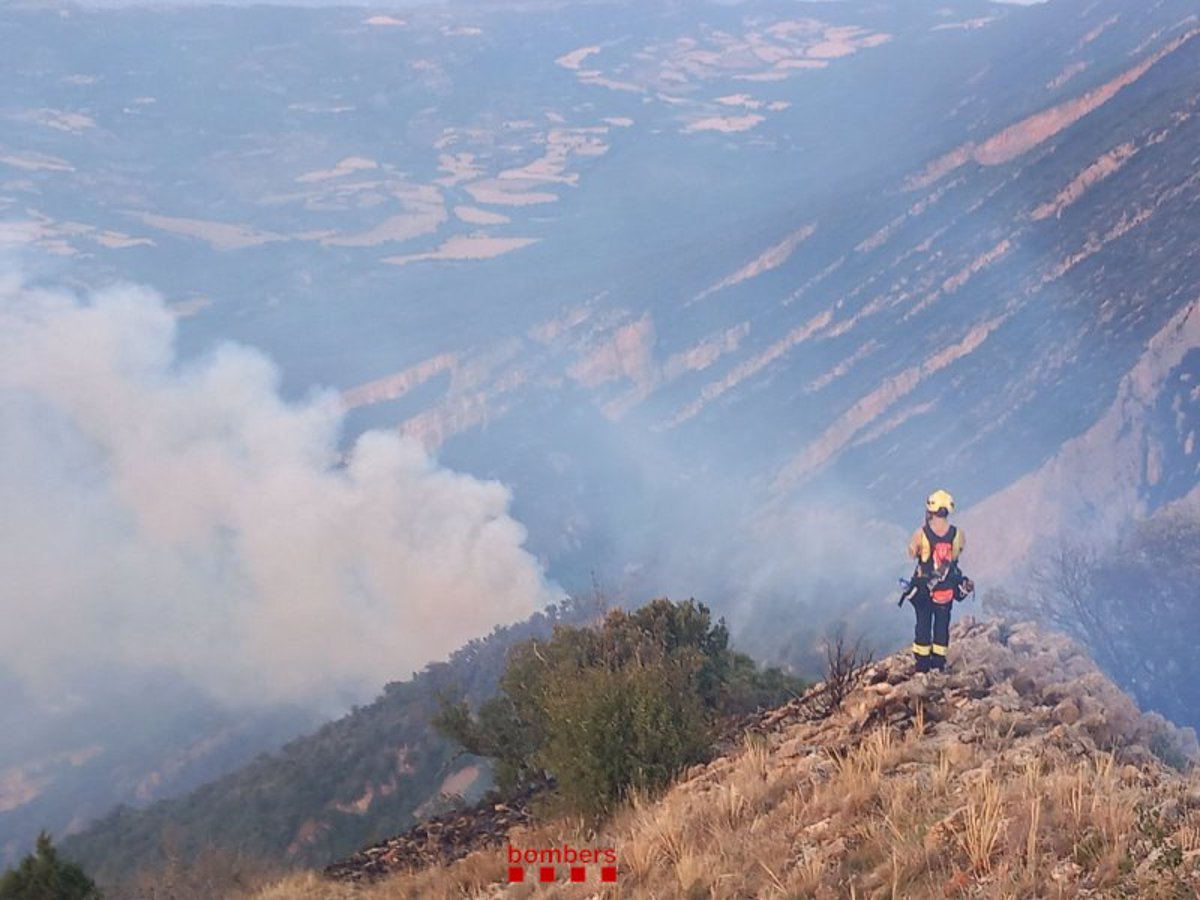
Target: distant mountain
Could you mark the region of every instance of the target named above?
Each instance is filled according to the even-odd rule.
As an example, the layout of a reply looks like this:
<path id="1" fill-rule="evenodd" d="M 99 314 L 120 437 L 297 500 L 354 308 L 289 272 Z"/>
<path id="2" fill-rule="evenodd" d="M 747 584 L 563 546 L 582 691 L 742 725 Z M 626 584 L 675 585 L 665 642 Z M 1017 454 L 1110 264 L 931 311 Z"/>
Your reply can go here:
<path id="1" fill-rule="evenodd" d="M 87 693 L 70 698 L 49 718 L 22 696 L 5 703 L 5 711 L 14 721 L 4 730 L 5 740 L 0 762 L 0 869 L 19 860 L 42 828 L 52 829 L 56 837 L 73 834 L 121 802 L 140 809 L 163 797 L 184 794 L 221 775 L 239 769 L 265 750 L 274 750 L 296 736 L 310 731 L 322 721 L 304 710 L 279 707 L 234 713 L 172 679 L 150 680 L 110 672 Z"/>
<path id="2" fill-rule="evenodd" d="M 1086 541 L 1101 544 L 1115 540 L 1127 528 L 1131 509 L 1140 518 L 1173 507 L 1200 508 L 1200 461 L 1195 452 L 1200 396 L 1195 387 L 1200 380 L 1200 304 L 1193 303 L 1178 311 L 1149 342 L 1140 360 L 1121 381 L 1112 404 L 1088 430 L 1066 442 L 1048 462 L 987 499 L 963 518 L 969 528 L 977 521 L 997 550 L 979 574 L 999 581 L 1005 574 L 996 567 L 1005 560 L 1022 559 L 1034 552 L 1035 544 L 1071 530 L 1077 521 L 1087 522 Z"/>
<path id="3" fill-rule="evenodd" d="M 1039 467 L 1100 417 L 1151 338 L 1194 299 L 1197 242 L 1193 227 L 1197 28 L 1189 2 L 1161 0 L 1131 15 L 1121 1 L 1030 5 L 846 2 L 807 7 L 760 0 L 751 3 L 437 6 L 397 14 L 262 7 L 5 13 L 0 40 L 11 68 L 0 190 L 5 240 L 62 256 L 79 280 L 117 274 L 159 286 L 174 300 L 189 353 L 227 336 L 262 347 L 281 363 L 290 395 L 323 383 L 343 387 L 353 429 L 400 426 L 454 467 L 508 481 L 534 549 L 561 580 L 583 582 L 589 570 L 638 571 L 665 590 L 688 578 L 684 564 L 656 570 L 668 521 L 652 510 L 694 505 L 691 543 L 708 551 L 732 514 L 747 522 L 838 494 L 890 521 L 906 520 L 934 474 L 971 506 Z M 1195 484 L 1192 468 L 1184 465 L 1168 494 Z"/>
<path id="4" fill-rule="evenodd" d="M 459 797 L 474 800 L 491 784 L 486 765 L 470 757 L 457 758 L 455 747 L 431 730 L 430 721 L 442 693 L 464 697 L 474 706 L 494 693 L 509 647 L 523 639 L 548 636 L 556 623 L 579 624 L 593 620 L 600 607 L 594 601 L 564 602 L 517 624 L 502 628 L 461 648 L 447 661 L 434 662 L 408 680 L 389 684 L 375 701 L 340 718 L 182 797 L 157 802 L 145 809 L 119 808 L 60 843 L 63 856 L 80 862 L 99 881 L 113 883 L 128 878 L 141 867 L 153 867 L 168 850 L 189 860 L 208 847 L 234 848 L 251 857 L 286 864 L 315 866 L 410 825 L 419 816 Z"/>
<path id="5" fill-rule="evenodd" d="M 970 565 L 997 581 L 1016 566 L 1036 535 L 1013 527 L 1032 516 L 1063 531 L 1113 533 L 1127 520 L 1196 494 L 1197 285 L 1199 281 L 1200 28 L 1192 0 L 1005 5 L 980 1 L 665 2 L 444 4 L 401 11 L 251 7 L 95 10 L 69 4 L 6 6 L 0 17 L 6 88 L 0 107 L 0 243 L 79 286 L 120 278 L 154 285 L 170 299 L 188 359 L 230 338 L 264 349 L 281 365 L 286 398 L 329 384 L 341 390 L 352 432 L 393 427 L 421 440 L 447 466 L 511 485 L 514 511 L 550 576 L 574 588 L 596 569 L 635 596 L 707 594 L 756 657 L 803 659 L 823 623 L 876 601 L 903 571 L 902 539 L 933 483 L 953 488 L 971 532 Z M 356 717 L 354 755 L 325 746 L 312 798 L 241 807 L 243 819 L 271 823 L 256 845 L 310 861 L 372 835 L 357 805 L 402 821 L 430 797 L 448 749 L 394 753 L 419 743 L 423 688 L 401 689 L 388 746 L 374 746 Z M 152 848 L 167 813 L 225 828 L 237 805 L 201 792 L 143 818 L 121 811 L 104 828 L 65 845 L 99 866 Z M 45 766 L 84 777 L 69 795 L 115 800 L 103 770 L 74 766 L 98 739 L 83 731 L 56 745 Z M 31 768 L 11 769 L 0 843 L 24 839 Z M 99 812 L 92 800 L 43 817 L 55 830 Z M 146 763 L 147 776 L 187 749 L 187 740 Z M 238 746 L 275 747 L 282 732 L 270 729 Z M 222 784 L 274 783 L 273 767 Z M 136 803 L 136 778 L 119 792 Z"/>

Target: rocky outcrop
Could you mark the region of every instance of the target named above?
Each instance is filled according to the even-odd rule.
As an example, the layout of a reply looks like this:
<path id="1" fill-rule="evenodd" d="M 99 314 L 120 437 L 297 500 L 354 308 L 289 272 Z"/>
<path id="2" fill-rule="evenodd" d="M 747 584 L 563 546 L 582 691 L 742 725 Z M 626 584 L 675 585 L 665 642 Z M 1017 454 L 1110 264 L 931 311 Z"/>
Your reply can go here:
<path id="1" fill-rule="evenodd" d="M 1157 714 L 1141 712 L 1130 698 L 1098 669 L 1077 641 L 1028 623 L 966 620 L 953 627 L 948 671 L 915 677 L 908 654 L 897 653 L 862 669 L 835 714 L 824 715 L 826 686 L 820 684 L 792 703 L 739 723 L 745 731 L 763 735 L 786 756 L 801 755 L 804 751 L 856 743 L 860 735 L 884 725 L 903 734 L 920 721 L 924 736 L 938 744 L 975 743 L 988 734 L 1003 733 L 1011 749 L 1044 742 L 1082 753 L 1112 751 L 1123 764 L 1154 765 L 1157 751 L 1176 760 L 1200 761 L 1200 745 L 1192 728 L 1179 728 Z M 695 777 L 721 769 L 727 760 L 721 758 L 690 773 Z"/>
<path id="2" fill-rule="evenodd" d="M 784 706 L 731 722 L 711 762 L 693 767 L 656 805 L 637 804 L 594 839 L 616 849 L 623 888 L 633 896 L 687 896 L 684 881 L 722 871 L 722 897 L 774 895 L 785 884 L 789 896 L 862 897 L 1032 896 L 1002 892 L 1000 878 L 1049 878 L 1076 896 L 1118 896 L 1096 891 L 1119 884 L 1142 892 L 1120 896 L 1165 896 L 1164 859 L 1181 878 L 1186 861 L 1200 857 L 1200 785 L 1179 773 L 1200 758 L 1196 735 L 1134 705 L 1072 640 L 1029 624 L 966 619 L 953 629 L 948 671 L 915 675 L 908 653 L 900 652 L 854 671 L 841 686 L 820 684 Z M 492 803 L 436 820 L 326 870 L 334 878 L 361 880 L 463 857 L 474 849 L 502 846 L 514 827 L 513 844 L 561 840 L 555 824 L 530 824 L 526 798 L 505 804 Z M 505 886 L 502 852 L 487 852 L 443 873 L 432 870 L 388 882 L 396 896 L 417 896 L 431 884 L 472 883 L 463 896 L 522 896 L 519 885 Z M 1019 839 L 1029 871 L 1003 873 L 1006 842 Z M 1109 871 L 1089 856 L 1097 839 L 1124 871 Z M 993 816 L 988 847 L 972 844 L 985 813 Z M 590 897 L 584 888 L 546 887 L 548 897 Z M 907 866 L 907 892 L 889 894 Z M 1055 823 L 1076 829 L 1067 840 L 1055 830 Z M 670 859 L 690 859 L 686 875 Z M 758 862 L 773 860 L 768 874 Z"/>

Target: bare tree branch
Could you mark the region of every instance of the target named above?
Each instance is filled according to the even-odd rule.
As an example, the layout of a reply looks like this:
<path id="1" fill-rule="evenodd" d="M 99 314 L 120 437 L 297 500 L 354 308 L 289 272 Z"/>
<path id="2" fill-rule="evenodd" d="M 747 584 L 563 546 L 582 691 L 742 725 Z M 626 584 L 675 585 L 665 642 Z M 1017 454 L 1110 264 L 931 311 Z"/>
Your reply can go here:
<path id="1" fill-rule="evenodd" d="M 825 640 L 826 668 L 824 690 L 821 696 L 822 714 L 829 715 L 839 709 L 842 703 L 853 687 L 857 673 L 872 661 L 872 651 L 864 643 L 861 637 L 850 643 L 846 635 L 844 626 L 839 626 L 833 634 Z"/>

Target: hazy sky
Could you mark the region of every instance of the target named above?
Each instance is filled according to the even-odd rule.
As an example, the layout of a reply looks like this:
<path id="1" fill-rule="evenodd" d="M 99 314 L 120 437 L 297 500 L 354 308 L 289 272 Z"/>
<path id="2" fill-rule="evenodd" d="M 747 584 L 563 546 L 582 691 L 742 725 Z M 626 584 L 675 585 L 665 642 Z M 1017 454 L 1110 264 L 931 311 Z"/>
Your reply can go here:
<path id="1" fill-rule="evenodd" d="M 75 0 L 83 5 L 106 8 L 138 6 L 185 6 L 208 5 L 247 6 L 267 4 L 296 7 L 361 7 L 375 9 L 410 8 L 419 6 L 444 5 L 452 0 Z M 1051 0 L 989 0 L 994 3 L 1027 6 L 1043 4 Z M 824 3 L 836 3 L 842 0 L 801 0 L 801 2 Z M 599 0 L 574 0 L 578 5 Z M 494 0 L 493 6 L 503 7 L 503 0 Z M 728 5 L 736 5 L 737 0 Z"/>
<path id="2" fill-rule="evenodd" d="M 410 8 L 420 6 L 442 5 L 450 0 L 75 0 L 78 4 L 91 7 L 110 8 L 144 6 L 151 7 L 220 5 L 235 6 L 275 5 L 294 7 L 360 7 L 374 9 Z"/>

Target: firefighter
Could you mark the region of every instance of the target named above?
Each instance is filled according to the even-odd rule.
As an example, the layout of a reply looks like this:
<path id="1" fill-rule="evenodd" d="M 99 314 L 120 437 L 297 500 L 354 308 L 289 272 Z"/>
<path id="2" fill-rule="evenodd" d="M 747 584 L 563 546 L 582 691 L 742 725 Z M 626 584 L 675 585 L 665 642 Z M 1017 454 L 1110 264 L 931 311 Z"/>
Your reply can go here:
<path id="1" fill-rule="evenodd" d="M 959 569 L 958 560 L 966 546 L 962 530 L 949 522 L 949 515 L 954 512 L 954 499 L 947 491 L 940 489 L 930 494 L 926 502 L 925 522 L 914 533 L 908 547 L 908 555 L 917 561 L 906 598 L 912 602 L 916 615 L 915 639 L 912 647 L 917 672 L 938 671 L 945 669 L 952 604 L 973 591 L 974 585 Z"/>

